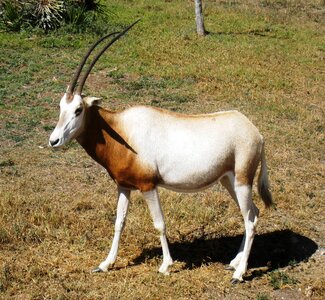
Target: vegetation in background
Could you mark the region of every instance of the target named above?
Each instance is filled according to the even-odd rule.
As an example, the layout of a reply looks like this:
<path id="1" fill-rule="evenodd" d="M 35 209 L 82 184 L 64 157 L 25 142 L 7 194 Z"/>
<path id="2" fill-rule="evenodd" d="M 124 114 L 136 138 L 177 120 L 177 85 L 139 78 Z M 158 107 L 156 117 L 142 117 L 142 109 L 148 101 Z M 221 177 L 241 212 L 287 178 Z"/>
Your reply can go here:
<path id="1" fill-rule="evenodd" d="M 0 4 L 1 13 L 0 14 L 0 22 L 3 28 L 9 31 L 14 31 L 18 32 L 22 30 L 30 30 L 34 28 L 39 28 L 46 32 L 62 27 L 68 27 L 65 29 L 75 32 L 82 32 L 94 30 L 98 30 L 102 26 L 104 26 L 100 30 L 108 29 L 104 24 L 108 22 L 109 11 L 105 4 L 100 0 L 28 0 L 24 1 L 20 0 L 3 0 Z"/>

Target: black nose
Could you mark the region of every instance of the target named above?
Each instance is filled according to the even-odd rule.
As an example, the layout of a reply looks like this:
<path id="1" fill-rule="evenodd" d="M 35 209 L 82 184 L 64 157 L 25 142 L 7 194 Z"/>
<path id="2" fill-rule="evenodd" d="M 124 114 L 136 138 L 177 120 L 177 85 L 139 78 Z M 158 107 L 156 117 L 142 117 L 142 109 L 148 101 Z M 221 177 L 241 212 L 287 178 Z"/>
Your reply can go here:
<path id="1" fill-rule="evenodd" d="M 50 139 L 50 144 L 52 147 L 56 145 L 59 141 L 59 139 L 58 139 L 54 141 L 51 141 Z"/>

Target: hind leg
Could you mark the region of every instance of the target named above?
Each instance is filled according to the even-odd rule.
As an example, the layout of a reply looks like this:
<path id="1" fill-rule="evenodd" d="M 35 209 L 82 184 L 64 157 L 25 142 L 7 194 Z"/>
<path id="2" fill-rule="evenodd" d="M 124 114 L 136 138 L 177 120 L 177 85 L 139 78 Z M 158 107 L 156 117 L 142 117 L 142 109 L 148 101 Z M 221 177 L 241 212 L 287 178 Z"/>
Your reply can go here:
<path id="1" fill-rule="evenodd" d="M 229 173 L 220 179 L 220 182 L 227 190 L 238 206 L 239 207 L 237 196 L 235 190 L 235 178 L 233 174 Z M 242 255 L 245 242 L 245 232 L 244 235 L 236 257 L 232 260 L 226 268 L 228 270 L 236 270 L 240 262 Z"/>
<path id="2" fill-rule="evenodd" d="M 254 239 L 255 231 L 258 215 L 258 210 L 252 201 L 252 184 L 244 184 L 239 181 L 236 178 L 234 188 L 237 198 L 240 209 L 244 220 L 245 230 L 245 239 L 243 247 L 241 253 L 240 258 L 235 262 L 237 263 L 236 270 L 233 275 L 232 280 L 233 283 L 243 280 L 242 276 L 243 276 L 247 269 L 247 264 L 252 244 Z"/>

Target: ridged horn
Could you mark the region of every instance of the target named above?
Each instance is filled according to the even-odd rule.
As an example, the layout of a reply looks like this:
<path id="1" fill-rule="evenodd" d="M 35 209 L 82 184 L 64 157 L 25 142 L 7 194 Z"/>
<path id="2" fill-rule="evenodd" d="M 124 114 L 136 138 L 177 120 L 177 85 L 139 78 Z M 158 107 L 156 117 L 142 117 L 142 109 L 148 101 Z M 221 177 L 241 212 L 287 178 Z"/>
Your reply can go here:
<path id="1" fill-rule="evenodd" d="M 66 91 L 66 92 L 68 95 L 72 95 L 77 83 L 79 77 L 83 67 L 85 64 L 88 58 L 92 52 L 96 47 L 99 44 L 104 40 L 110 37 L 119 33 L 121 32 L 113 32 L 102 37 L 98 40 L 91 46 L 86 54 L 81 61 L 76 70 Z"/>
<path id="2" fill-rule="evenodd" d="M 84 86 L 86 80 L 89 74 L 97 61 L 110 46 L 112 45 L 120 38 L 137 23 L 141 20 L 139 19 L 133 23 L 126 28 L 111 40 L 102 50 L 98 53 L 90 64 L 80 80 L 80 81 L 76 89 L 76 94 L 81 95 L 82 90 Z"/>

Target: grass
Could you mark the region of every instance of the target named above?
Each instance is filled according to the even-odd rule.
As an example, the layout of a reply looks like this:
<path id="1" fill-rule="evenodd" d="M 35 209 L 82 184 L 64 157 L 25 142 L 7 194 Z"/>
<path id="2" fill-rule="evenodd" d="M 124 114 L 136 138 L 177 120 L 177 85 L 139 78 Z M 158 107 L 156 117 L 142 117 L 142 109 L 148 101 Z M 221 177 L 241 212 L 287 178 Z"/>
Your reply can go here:
<path id="1" fill-rule="evenodd" d="M 258 294 L 256 299 L 259 300 L 269 300 L 270 298 L 264 294 Z"/>
<path id="2" fill-rule="evenodd" d="M 279 289 L 283 287 L 284 286 L 288 286 L 297 284 L 299 281 L 293 277 L 290 276 L 283 272 L 277 271 L 273 271 L 275 272 L 271 272 L 269 276 L 269 281 L 273 289 Z"/>
<path id="3" fill-rule="evenodd" d="M 58 118 L 58 103 L 80 58 L 96 36 L 89 34 L 77 35 L 60 32 L 45 35 L 0 33 L 0 295 L 0 299 L 136 299 L 140 298 L 157 299 L 276 299 L 278 293 L 295 292 L 298 299 L 308 294 L 313 299 L 321 299 L 324 292 L 323 256 L 314 254 L 317 247 L 325 247 L 324 232 L 324 149 L 324 97 L 325 91 L 324 76 L 325 24 L 322 16 L 324 1 L 205 1 L 206 27 L 210 34 L 204 38 L 198 38 L 195 33 L 192 1 L 113 1 L 109 3 L 112 12 L 111 29 L 122 28 L 140 16 L 143 20 L 110 50 L 97 64 L 86 85 L 85 93 L 103 98 L 105 107 L 116 110 L 139 104 L 151 105 L 187 113 L 202 113 L 228 109 L 238 109 L 247 115 L 265 136 L 272 190 L 278 210 L 265 212 L 256 194 L 253 200 L 262 209 L 245 284 L 230 286 L 231 273 L 224 270 L 224 266 L 235 256 L 243 231 L 242 219 L 237 208 L 225 191 L 218 186 L 198 194 L 181 194 L 160 190 L 172 254 L 176 262 L 168 278 L 156 273 L 161 261 L 160 244 L 145 204 L 139 193 L 134 193 L 116 267 L 106 274 L 94 275 L 89 272 L 105 257 L 112 239 L 116 200 L 116 186 L 101 169 L 74 143 L 59 152 L 47 148 L 48 137 Z M 288 279 L 298 280 L 293 284 L 284 283 Z M 279 283 L 279 289 L 274 291 L 274 285 Z"/>

